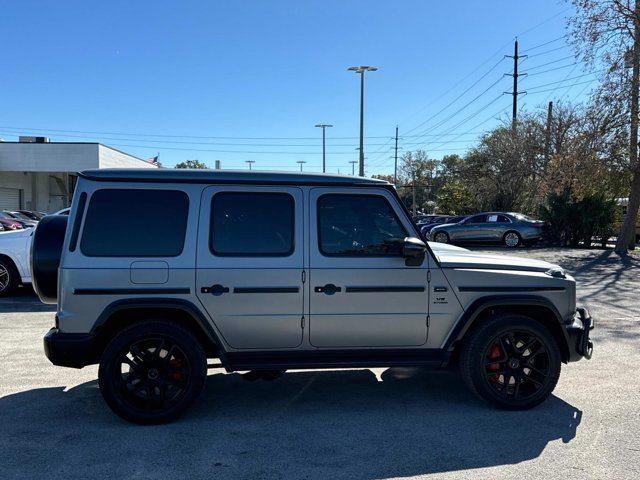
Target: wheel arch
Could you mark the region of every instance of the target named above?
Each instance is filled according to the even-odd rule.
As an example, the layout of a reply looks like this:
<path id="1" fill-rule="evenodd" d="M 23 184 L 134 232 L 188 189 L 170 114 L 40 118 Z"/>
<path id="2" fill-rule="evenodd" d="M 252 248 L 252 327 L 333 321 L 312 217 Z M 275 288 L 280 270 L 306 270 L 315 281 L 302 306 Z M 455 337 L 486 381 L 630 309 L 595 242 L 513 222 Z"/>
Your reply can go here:
<path id="1" fill-rule="evenodd" d="M 156 318 L 175 322 L 188 329 L 196 338 L 200 342 L 208 357 L 219 357 L 222 364 L 226 366 L 225 350 L 217 334 L 203 314 L 189 301 L 178 299 L 143 299 L 139 298 L 116 301 L 107 306 L 98 318 L 91 331 L 95 338 L 94 349 L 98 360 L 112 337 L 124 328 L 143 320 Z"/>
<path id="2" fill-rule="evenodd" d="M 456 357 L 460 344 L 465 337 L 469 333 L 486 319 L 498 314 L 515 313 L 527 316 L 537 321 L 549 329 L 558 344 L 563 362 L 567 363 L 570 355 L 568 334 L 563 326 L 563 319 L 554 305 L 547 298 L 536 296 L 490 296 L 478 299 L 469 306 L 455 325 L 445 343 L 444 349 L 452 353 L 452 358 Z"/>

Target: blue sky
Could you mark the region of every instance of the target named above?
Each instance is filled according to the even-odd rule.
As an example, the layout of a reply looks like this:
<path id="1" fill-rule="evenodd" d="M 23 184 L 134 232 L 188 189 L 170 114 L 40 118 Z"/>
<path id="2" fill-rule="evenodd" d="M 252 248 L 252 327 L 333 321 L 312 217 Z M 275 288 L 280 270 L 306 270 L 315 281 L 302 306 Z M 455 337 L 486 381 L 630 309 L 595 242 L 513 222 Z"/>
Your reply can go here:
<path id="1" fill-rule="evenodd" d="M 256 160 L 254 168 L 290 170 L 299 168 L 295 161 L 304 160 L 306 171 L 321 171 L 321 134 L 315 123 L 334 124 L 327 132 L 327 163 L 329 172 L 351 173 L 349 161 L 357 159 L 359 96 L 358 77 L 345 69 L 351 65 L 371 64 L 380 68 L 366 79 L 365 122 L 367 173 L 392 173 L 391 138 L 398 123 L 403 151 L 422 148 L 436 159 L 447 153 L 463 153 L 480 134 L 510 113 L 510 97 L 500 94 L 511 89 L 512 60 L 501 58 L 511 53 L 514 36 L 519 35 L 521 52 L 531 56 L 521 63 L 521 71 L 532 74 L 521 79 L 521 89 L 530 92 L 519 100 L 525 110 L 559 99 L 581 100 L 595 84 L 595 78 L 573 61 L 571 48 L 564 42 L 565 18 L 573 12 L 568 4 L 559 0 L 503 1 L 283 1 L 186 2 L 132 1 L 87 2 L 5 2 L 0 17 L 0 39 L 3 67 L 0 71 L 0 138 L 15 140 L 19 134 L 43 134 L 59 141 L 99 141 L 146 159 L 160 153 L 160 162 L 169 166 L 186 159 L 198 159 L 212 166 L 218 158 L 224 168 L 246 168 L 245 160 Z"/>

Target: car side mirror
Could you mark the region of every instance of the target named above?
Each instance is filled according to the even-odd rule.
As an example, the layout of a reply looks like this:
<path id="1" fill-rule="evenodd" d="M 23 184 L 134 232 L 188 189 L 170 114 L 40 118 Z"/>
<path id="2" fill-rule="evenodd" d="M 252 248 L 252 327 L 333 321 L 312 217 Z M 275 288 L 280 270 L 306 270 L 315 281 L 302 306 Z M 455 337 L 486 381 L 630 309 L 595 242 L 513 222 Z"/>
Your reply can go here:
<path id="1" fill-rule="evenodd" d="M 405 266 L 417 266 L 421 265 L 425 257 L 426 245 L 422 240 L 414 237 L 406 237 L 403 242 L 402 247 L 402 255 L 405 259 Z"/>

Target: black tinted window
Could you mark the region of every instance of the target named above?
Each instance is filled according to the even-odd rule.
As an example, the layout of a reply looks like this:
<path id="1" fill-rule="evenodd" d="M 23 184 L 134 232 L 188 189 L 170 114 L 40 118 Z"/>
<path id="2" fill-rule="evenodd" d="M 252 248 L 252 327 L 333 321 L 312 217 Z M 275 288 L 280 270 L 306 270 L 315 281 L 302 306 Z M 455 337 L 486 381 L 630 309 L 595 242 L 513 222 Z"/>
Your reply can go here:
<path id="1" fill-rule="evenodd" d="M 229 192 L 216 194 L 212 199 L 211 214 L 211 231 L 210 244 L 212 252 L 217 255 L 225 256 L 288 256 L 294 251 L 294 200 L 290 195 L 282 193 L 253 193 Z"/>
<path id="2" fill-rule="evenodd" d="M 178 256 L 183 249 L 188 217 L 189 198 L 184 192 L 172 190 L 106 189 L 96 191 L 91 197 L 81 240 L 81 252 L 88 256 L 127 257 Z"/>
<path id="3" fill-rule="evenodd" d="M 322 195 L 318 201 L 318 209 L 319 247 L 322 253 L 329 255 L 395 255 L 400 253 L 401 245 L 400 241 L 406 237 L 406 232 L 385 197 L 368 195 Z"/>
<path id="4" fill-rule="evenodd" d="M 485 223 L 486 221 L 487 216 L 485 215 L 476 215 L 478 216 L 471 217 L 468 221 L 467 223 Z"/>

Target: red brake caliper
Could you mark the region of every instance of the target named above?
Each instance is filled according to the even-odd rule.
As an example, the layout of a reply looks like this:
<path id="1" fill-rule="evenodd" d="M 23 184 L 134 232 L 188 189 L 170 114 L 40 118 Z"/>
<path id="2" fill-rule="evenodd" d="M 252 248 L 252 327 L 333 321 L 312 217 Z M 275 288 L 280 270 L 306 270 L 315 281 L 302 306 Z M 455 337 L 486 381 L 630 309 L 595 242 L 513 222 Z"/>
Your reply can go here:
<path id="1" fill-rule="evenodd" d="M 497 359 L 501 357 L 501 352 L 500 348 L 496 343 L 489 349 L 488 356 L 487 354 L 488 359 L 493 360 Z M 494 363 L 487 366 L 488 371 L 495 371 L 499 370 L 500 366 L 498 363 Z M 496 382 L 499 380 L 499 376 L 495 375 L 490 377 L 490 380 Z"/>

